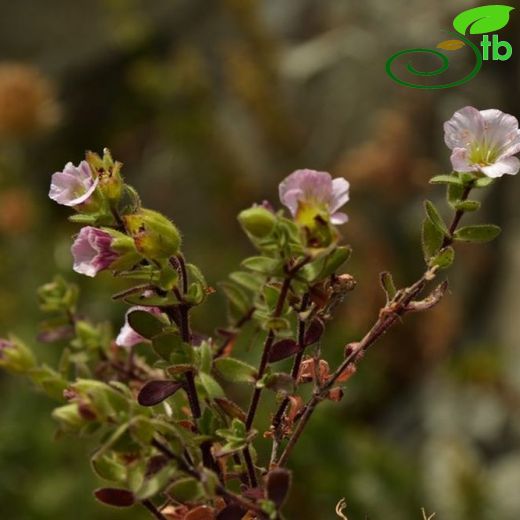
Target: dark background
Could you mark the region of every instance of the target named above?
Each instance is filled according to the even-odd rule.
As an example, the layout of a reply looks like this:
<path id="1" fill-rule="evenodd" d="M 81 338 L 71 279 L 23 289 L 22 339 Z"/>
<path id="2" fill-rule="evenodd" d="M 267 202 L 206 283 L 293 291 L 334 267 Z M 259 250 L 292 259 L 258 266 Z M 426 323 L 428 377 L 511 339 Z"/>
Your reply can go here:
<path id="1" fill-rule="evenodd" d="M 83 286 L 82 310 L 97 319 L 111 319 L 118 330 L 125 307 L 109 302 L 116 285 L 108 275 L 89 281 L 71 272 L 70 239 L 76 228 L 66 221 L 67 211 L 46 199 L 51 175 L 70 160 L 78 164 L 87 148 L 99 152 L 107 145 L 123 163 L 127 180 L 138 188 L 146 205 L 170 215 L 183 231 L 186 255 L 202 268 L 214 286 L 251 251 L 234 218 L 239 210 L 265 198 L 277 203 L 276 184 L 294 169 L 305 167 L 329 171 L 351 181 L 350 221 L 341 231 L 355 251 L 349 267 L 359 285 L 341 308 L 325 342 L 325 354 L 339 360 L 344 343 L 362 336 L 384 302 L 377 282 L 379 270 L 390 269 L 400 284 L 412 282 L 422 269 L 419 234 L 423 198 L 443 201 L 442 188 L 427 185 L 429 176 L 450 171 L 449 152 L 443 142 L 442 123 L 465 104 L 520 114 L 519 82 L 520 15 L 514 11 L 509 26 L 498 34 L 514 45 L 510 62 L 488 63 L 471 83 L 449 90 L 415 90 L 396 85 L 385 75 L 384 64 L 390 54 L 409 47 L 433 47 L 447 36 L 454 15 L 477 4 L 469 1 L 303 0 L 44 0 L 0 1 L 0 337 L 11 330 L 31 342 L 40 318 L 34 290 L 58 272 Z M 503 236 L 492 245 L 461 247 L 449 276 L 452 292 L 432 312 L 407 318 L 372 350 L 349 385 L 341 404 L 323 404 L 294 454 L 295 483 L 287 517 L 305 520 L 336 518 L 334 504 L 346 496 L 349 519 L 418 520 L 422 505 L 442 520 L 517 520 L 520 516 L 520 363 L 518 321 L 520 310 L 520 182 L 509 176 L 484 193 L 485 209 L 478 217 L 503 226 Z M 90 492 L 97 484 L 88 466 L 89 442 L 54 438 L 55 425 L 49 415 L 53 404 L 20 381 L 2 374 L 0 380 L 0 512 L 8 520 L 147 518 L 145 511 L 118 512 L 96 505 Z M 210 332 L 226 316 L 222 296 L 217 293 L 195 317 L 197 328 Z M 473 67 L 469 51 L 464 49 L 452 53 L 452 78 Z M 34 347 L 43 360 L 57 356 L 50 346 Z"/>

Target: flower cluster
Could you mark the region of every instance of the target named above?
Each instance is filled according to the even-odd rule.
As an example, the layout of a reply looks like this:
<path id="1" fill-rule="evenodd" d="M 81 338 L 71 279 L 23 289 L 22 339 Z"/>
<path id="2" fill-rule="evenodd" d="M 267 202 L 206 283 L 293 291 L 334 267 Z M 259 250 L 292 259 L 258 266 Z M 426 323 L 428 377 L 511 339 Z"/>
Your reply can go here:
<path id="1" fill-rule="evenodd" d="M 353 376 L 366 351 L 407 313 L 425 311 L 439 303 L 447 289 L 447 281 L 431 285 L 454 261 L 457 242 L 486 242 L 496 237 L 501 229 L 491 224 L 459 226 L 465 213 L 479 211 L 480 201 L 470 199 L 471 191 L 487 187 L 499 176 L 518 173 L 520 162 L 514 155 L 520 151 L 520 137 L 517 119 L 497 110 L 460 109 L 445 125 L 445 140 L 452 153 L 453 173 L 433 177 L 429 182 L 446 186 L 453 217 L 448 224 L 432 201 L 426 201 L 421 237 L 426 271 L 413 284 L 398 289 L 390 272 L 381 273 L 380 281 L 386 300 L 369 331 L 359 340 L 346 343 L 342 361 L 334 368 L 325 356 L 321 338 L 338 305 L 357 285 L 353 277 L 341 271 L 352 250 L 341 242 L 339 226 L 347 222 L 347 215 L 339 210 L 349 201 L 349 182 L 323 171 L 297 170 L 279 184 L 279 198 L 288 211 L 276 210 L 269 201 L 241 211 L 237 219 L 256 251 L 216 289 L 209 286 L 199 268 L 183 257 L 179 230 L 166 216 L 142 207 L 137 192 L 122 179 L 122 164 L 114 161 L 107 150 L 102 157 L 90 152 L 77 167 L 70 163 L 52 176 L 49 198 L 76 211 L 69 219 L 83 226 L 72 243 L 73 270 L 90 277 L 107 270 L 130 285 L 112 297 L 129 305 L 123 326 L 115 339 L 109 324 L 91 322 L 77 311 L 78 289 L 59 277 L 39 290 L 40 308 L 51 316 L 43 323 L 38 339 L 65 347 L 59 371 L 38 363 L 29 348 L 16 338 L 0 340 L 0 366 L 25 375 L 61 404 L 52 413 L 62 432 L 81 435 L 98 435 L 104 442 L 90 459 L 95 473 L 110 484 L 95 491 L 96 499 L 108 505 L 127 508 L 140 503 L 157 518 L 225 520 L 242 518 L 277 520 L 290 489 L 291 475 L 287 467 L 289 457 L 320 402 L 342 400 L 344 386 Z M 213 332 L 193 330 L 189 313 L 215 292 L 224 294 L 228 304 L 228 323 Z M 256 366 L 236 358 L 237 341 L 247 323 L 264 339 Z M 262 424 L 257 414 L 265 392 L 275 393 L 274 408 L 269 425 Z M 255 448 L 259 427 L 272 445 L 270 460 L 263 460 Z M 292 360 L 289 371 L 280 368 L 279 361 Z M 236 392 L 232 385 L 241 385 L 246 391 Z"/>

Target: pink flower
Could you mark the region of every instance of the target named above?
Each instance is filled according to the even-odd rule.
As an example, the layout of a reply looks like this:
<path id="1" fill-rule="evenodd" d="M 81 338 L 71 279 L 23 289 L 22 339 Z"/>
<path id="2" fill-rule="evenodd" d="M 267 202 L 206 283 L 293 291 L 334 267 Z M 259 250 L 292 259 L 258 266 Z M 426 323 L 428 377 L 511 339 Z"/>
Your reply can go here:
<path id="1" fill-rule="evenodd" d="M 73 269 L 78 273 L 83 274 L 90 277 L 94 277 L 98 272 L 108 268 L 120 256 L 112 247 L 114 238 L 107 232 L 90 226 L 86 226 L 81 229 L 73 244 L 71 249 L 74 259 Z"/>
<path id="2" fill-rule="evenodd" d="M 480 111 L 473 107 L 469 106 L 456 112 L 451 119 L 444 124 L 445 136 L 445 142 L 452 151 L 451 160 L 453 169 L 458 172 L 480 172 L 491 178 L 498 178 L 505 174 L 515 175 L 520 170 L 520 160 L 513 156 L 520 151 L 520 133 L 517 119 L 513 116 L 494 109 Z"/>
<path id="3" fill-rule="evenodd" d="M 76 206 L 86 202 L 95 190 L 99 182 L 98 178 L 94 179 L 92 176 L 89 164 L 83 160 L 77 167 L 71 162 L 67 163 L 63 171 L 54 173 L 52 176 L 49 197 L 58 203 L 67 206 Z"/>
<path id="4" fill-rule="evenodd" d="M 116 339 L 116 345 L 123 347 L 132 347 L 137 344 L 149 341 L 139 334 L 132 328 L 128 322 L 128 316 L 132 311 L 139 310 L 145 311 L 155 315 L 160 315 L 161 313 L 160 309 L 156 307 L 133 306 L 126 312 L 125 317 L 125 322 L 118 335 Z"/>
<path id="5" fill-rule="evenodd" d="M 286 206 L 297 220 L 306 221 L 318 214 L 330 218 L 331 224 L 344 224 L 348 219 L 347 214 L 336 211 L 349 200 L 349 182 L 343 178 L 332 179 L 330 173 L 304 169 L 295 171 L 279 184 L 279 194 L 281 202 Z"/>

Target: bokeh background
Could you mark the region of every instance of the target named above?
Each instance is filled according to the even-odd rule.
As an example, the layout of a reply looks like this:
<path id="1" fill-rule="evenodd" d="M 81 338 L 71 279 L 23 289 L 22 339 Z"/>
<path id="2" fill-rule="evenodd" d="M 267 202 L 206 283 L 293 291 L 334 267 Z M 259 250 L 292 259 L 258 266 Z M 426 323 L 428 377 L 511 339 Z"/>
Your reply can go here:
<path id="1" fill-rule="evenodd" d="M 430 175 L 449 171 L 449 153 L 443 143 L 442 122 L 461 106 L 495 107 L 520 116 L 520 15 L 514 12 L 509 26 L 499 34 L 514 45 L 513 59 L 504 63 L 487 63 L 474 81 L 451 90 L 414 90 L 391 83 L 383 68 L 388 55 L 404 48 L 430 46 L 445 38 L 454 14 L 479 4 L 468 0 L 348 0 L 45 0 L 0 1 L 0 336 L 10 330 L 32 342 L 40 317 L 34 290 L 57 272 L 82 285 L 82 311 L 120 326 L 124 307 L 109 301 L 115 284 L 108 275 L 86 281 L 71 271 L 70 238 L 76 229 L 66 221 L 67 211 L 46 199 L 50 176 L 68 161 L 80 162 L 86 148 L 100 152 L 107 145 L 123 163 L 126 179 L 141 191 L 145 204 L 172 216 L 184 232 L 186 255 L 202 267 L 214 286 L 251 251 L 234 218 L 238 210 L 264 198 L 277 203 L 276 184 L 295 168 L 324 169 L 351 181 L 350 221 L 342 230 L 355 252 L 349 268 L 359 285 L 342 307 L 326 341 L 326 355 L 339 360 L 343 344 L 364 334 L 384 300 L 377 281 L 379 270 L 390 269 L 401 284 L 410 283 L 423 267 L 418 238 L 424 197 L 442 201 L 442 188 L 427 185 Z M 371 351 L 348 386 L 343 402 L 323 405 L 294 454 L 295 484 L 287 516 L 293 520 L 335 519 L 334 504 L 346 496 L 349 519 L 418 520 L 422 506 L 442 520 L 517 520 L 520 516 L 520 332 L 520 179 L 508 177 L 485 192 L 485 209 L 478 217 L 500 224 L 505 232 L 493 245 L 460 247 L 456 267 L 449 272 L 452 293 L 430 313 L 409 317 Z M 0 373 L 0 513 L 7 520 L 148 518 L 145 511 L 116 512 L 96 504 L 90 492 L 96 485 L 88 464 L 89 442 L 55 438 L 50 402 L 23 382 Z M 225 318 L 223 298 L 217 292 L 195 318 L 198 328 L 209 332 Z M 461 68 L 471 68 L 471 56 L 462 49 L 456 60 Z M 52 347 L 40 345 L 35 348 L 42 359 L 57 357 Z"/>

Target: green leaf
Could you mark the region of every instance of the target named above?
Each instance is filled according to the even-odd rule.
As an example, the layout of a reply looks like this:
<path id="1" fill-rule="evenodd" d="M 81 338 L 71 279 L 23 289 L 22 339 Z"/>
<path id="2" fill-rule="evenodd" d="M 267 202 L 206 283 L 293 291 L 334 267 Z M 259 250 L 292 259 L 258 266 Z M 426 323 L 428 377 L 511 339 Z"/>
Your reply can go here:
<path id="1" fill-rule="evenodd" d="M 225 380 L 236 383 L 243 382 L 251 383 L 256 381 L 257 376 L 257 372 L 256 368 L 237 359 L 226 357 L 217 359 L 214 363 L 215 367 Z"/>
<path id="2" fill-rule="evenodd" d="M 198 374 L 199 380 L 209 399 L 214 399 L 221 398 L 225 396 L 225 394 L 222 388 L 214 378 L 206 373 L 202 372 Z"/>
<path id="3" fill-rule="evenodd" d="M 484 188 L 489 186 L 495 182 L 495 178 L 486 177 L 482 177 L 478 179 L 474 182 L 474 187 L 479 188 Z"/>
<path id="4" fill-rule="evenodd" d="M 258 292 L 262 287 L 264 283 L 264 278 L 252 273 L 241 271 L 230 273 L 229 277 L 231 280 L 254 293 Z"/>
<path id="5" fill-rule="evenodd" d="M 162 469 L 157 473 L 144 479 L 143 483 L 135 493 L 136 498 L 139 500 L 145 500 L 159 493 L 169 482 L 175 470 L 176 469 L 170 466 Z"/>
<path id="6" fill-rule="evenodd" d="M 234 283 L 230 282 L 221 282 L 218 284 L 226 296 L 227 300 L 229 313 L 233 319 L 239 319 L 248 313 L 251 306 L 250 298 L 246 292 L 240 287 Z"/>
<path id="7" fill-rule="evenodd" d="M 78 213 L 70 216 L 68 218 L 69 221 L 85 225 L 92 225 L 96 223 L 98 218 L 98 214 L 82 214 Z"/>
<path id="8" fill-rule="evenodd" d="M 339 246 L 332 251 L 328 256 L 326 256 L 324 261 L 323 266 L 316 279 L 317 280 L 325 279 L 337 271 L 349 258 L 353 250 L 348 246 Z"/>
<path id="9" fill-rule="evenodd" d="M 453 22 L 454 28 L 461 34 L 484 34 L 494 32 L 506 26 L 509 22 L 510 12 L 515 8 L 505 5 L 487 5 L 466 10 L 456 16 Z"/>
<path id="10" fill-rule="evenodd" d="M 124 465 L 119 462 L 111 455 L 103 455 L 99 457 L 92 458 L 91 463 L 93 469 L 97 476 L 103 479 L 119 483 L 123 483 L 126 478 L 126 469 Z"/>
<path id="11" fill-rule="evenodd" d="M 275 392 L 280 393 L 284 395 L 290 395 L 294 393 L 295 389 L 295 382 L 293 378 L 288 374 L 283 372 L 267 374 L 262 381 L 262 386 Z"/>
<path id="12" fill-rule="evenodd" d="M 200 483 L 194 477 L 186 477 L 178 480 L 171 485 L 168 489 L 168 494 L 181 503 L 194 502 L 203 496 L 203 489 Z"/>
<path id="13" fill-rule="evenodd" d="M 157 355 L 168 362 L 171 358 L 171 353 L 182 350 L 183 343 L 182 339 L 178 333 L 173 331 L 163 331 L 163 332 L 154 336 L 152 340 L 152 346 Z"/>
<path id="14" fill-rule="evenodd" d="M 204 300 L 206 295 L 204 287 L 200 282 L 197 281 L 190 284 L 187 294 L 185 296 L 185 301 L 192 305 L 197 305 L 201 304 Z"/>
<path id="15" fill-rule="evenodd" d="M 451 247 L 446 247 L 440 251 L 437 255 L 430 260 L 430 266 L 437 266 L 442 269 L 449 267 L 453 263 L 455 256 L 455 250 Z"/>
<path id="16" fill-rule="evenodd" d="M 462 186 L 463 185 L 459 177 L 455 175 L 437 175 L 433 177 L 429 180 L 430 185 L 431 184 L 446 184 L 458 186 Z"/>
<path id="17" fill-rule="evenodd" d="M 380 282 L 383 289 L 385 293 L 387 298 L 387 302 L 391 301 L 394 297 L 397 291 L 391 273 L 385 271 L 380 274 Z"/>
<path id="18" fill-rule="evenodd" d="M 453 207 L 454 207 L 456 203 L 460 202 L 460 200 L 462 196 L 464 191 L 464 187 L 462 185 L 460 186 L 452 184 L 448 186 L 447 193 L 447 199 L 449 204 Z"/>
<path id="19" fill-rule="evenodd" d="M 129 313 L 127 319 L 129 324 L 132 329 L 145 338 L 150 339 L 162 332 L 166 325 L 160 318 L 153 314 L 142 310 L 134 310 Z"/>
<path id="20" fill-rule="evenodd" d="M 454 203 L 453 206 L 456 210 L 458 210 L 466 212 L 473 212 L 479 210 L 482 204 L 478 201 L 472 200 L 466 200 L 464 201 L 459 201 Z"/>
<path id="21" fill-rule="evenodd" d="M 486 225 L 476 225 L 463 227 L 457 230 L 454 234 L 454 239 L 458 241 L 465 241 L 469 242 L 482 243 L 490 241 L 497 237 L 501 231 L 501 227 L 494 225 L 488 224 Z"/>
<path id="22" fill-rule="evenodd" d="M 154 295 L 150 296 L 138 295 L 132 295 L 124 298 L 124 302 L 134 305 L 149 307 L 161 307 L 175 305 L 180 303 L 176 297 L 173 292 L 166 296 L 158 296 Z"/>
<path id="23" fill-rule="evenodd" d="M 422 230 L 422 246 L 424 257 L 426 262 L 429 263 L 430 258 L 436 255 L 440 248 L 443 242 L 444 236 L 433 224 L 430 219 L 426 218 L 423 223 Z"/>
<path id="24" fill-rule="evenodd" d="M 426 200 L 424 204 L 426 213 L 428 217 L 431 222 L 437 229 L 440 232 L 444 235 L 449 235 L 449 232 L 443 220 L 438 211 L 434 205 L 431 201 Z"/>
<path id="25" fill-rule="evenodd" d="M 282 261 L 276 259 L 260 256 L 251 257 L 244 260 L 241 265 L 247 269 L 252 271 L 270 275 L 282 274 Z"/>

